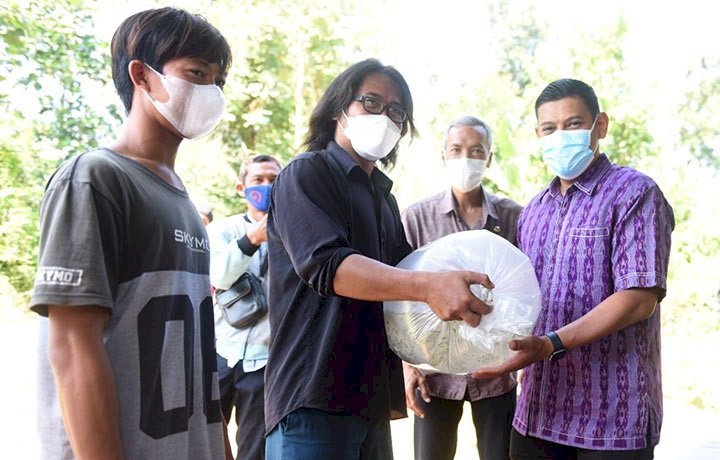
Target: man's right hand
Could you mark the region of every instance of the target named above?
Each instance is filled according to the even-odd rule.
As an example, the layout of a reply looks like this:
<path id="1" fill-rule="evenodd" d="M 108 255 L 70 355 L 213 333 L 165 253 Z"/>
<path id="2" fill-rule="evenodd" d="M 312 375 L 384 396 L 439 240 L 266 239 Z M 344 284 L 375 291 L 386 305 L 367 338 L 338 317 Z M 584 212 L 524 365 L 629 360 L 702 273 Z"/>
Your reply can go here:
<path id="1" fill-rule="evenodd" d="M 267 214 L 256 225 L 247 232 L 247 238 L 253 245 L 258 246 L 263 243 L 267 241 Z"/>
<path id="2" fill-rule="evenodd" d="M 469 271 L 449 271 L 445 272 L 430 273 L 425 301 L 437 316 L 443 321 L 456 320 L 463 320 L 473 327 L 478 326 L 482 316 L 491 312 L 492 308 L 472 293 L 470 286 L 478 283 L 488 289 L 493 289 L 494 285 L 486 274 Z"/>
<path id="3" fill-rule="evenodd" d="M 416 389 L 418 389 L 423 400 L 427 403 L 431 401 L 424 374 L 418 369 L 403 361 L 403 369 L 405 388 L 406 402 L 407 408 L 413 411 L 415 415 L 421 418 L 424 418 L 424 412 L 421 407 L 417 404 Z"/>
<path id="4" fill-rule="evenodd" d="M 75 459 L 110 459 L 121 460 L 123 456 L 119 425 L 118 398 L 111 365 L 103 340 L 103 333 L 110 318 L 110 310 L 104 307 L 87 305 L 83 306 L 49 305 L 48 310 L 49 324 L 48 355 L 53 373 L 64 424 Z"/>

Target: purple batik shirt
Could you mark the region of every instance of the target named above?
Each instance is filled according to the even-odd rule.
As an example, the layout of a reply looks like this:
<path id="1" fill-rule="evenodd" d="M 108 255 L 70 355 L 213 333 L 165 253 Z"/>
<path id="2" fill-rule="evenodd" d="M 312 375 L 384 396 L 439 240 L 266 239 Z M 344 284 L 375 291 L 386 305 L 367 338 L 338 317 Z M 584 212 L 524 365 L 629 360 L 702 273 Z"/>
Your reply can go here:
<path id="1" fill-rule="evenodd" d="M 671 234 L 674 224 L 672 209 L 653 180 L 633 169 L 612 164 L 602 153 L 562 196 L 558 177 L 523 210 L 518 225 L 519 247 L 529 256 L 537 274 L 542 294 L 542 309 L 534 331 L 534 336 L 556 330 L 586 314 L 613 293 L 630 288 L 660 288 L 662 298 L 665 293 Z M 527 367 L 521 375 L 521 391 L 513 425 L 519 433 L 562 444 L 595 450 L 635 450 L 658 444 L 662 419 L 662 399 L 660 357 L 660 305 L 650 317 L 584 346 L 568 351 L 564 358 L 554 362 L 544 360 Z"/>

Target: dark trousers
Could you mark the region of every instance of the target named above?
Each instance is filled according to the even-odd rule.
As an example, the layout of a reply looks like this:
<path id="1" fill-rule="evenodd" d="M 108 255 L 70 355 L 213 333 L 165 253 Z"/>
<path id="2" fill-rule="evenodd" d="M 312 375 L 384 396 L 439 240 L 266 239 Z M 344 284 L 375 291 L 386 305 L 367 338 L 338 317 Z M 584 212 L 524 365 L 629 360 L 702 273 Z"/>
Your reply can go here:
<path id="1" fill-rule="evenodd" d="M 618 460 L 649 460 L 653 459 L 654 453 L 654 446 L 639 450 L 607 451 L 590 450 L 563 445 L 533 437 L 520 435 L 514 428 L 511 434 L 511 443 L 510 452 L 512 460 Z"/>
<path id="2" fill-rule="evenodd" d="M 268 460 L 392 460 L 393 456 L 390 424 L 388 419 L 372 421 L 366 420 L 358 416 L 335 413 L 306 408 L 300 408 L 287 415 L 273 430 L 267 437 L 266 452 Z"/>
<path id="3" fill-rule="evenodd" d="M 229 422 L 234 406 L 237 429 L 236 437 L 237 447 L 236 460 L 264 460 L 265 456 L 264 423 L 264 368 L 249 373 L 243 372 L 243 360 L 239 361 L 233 368 L 229 368 L 225 359 L 217 355 L 221 405 L 221 409 L 226 422 Z"/>
<path id="4" fill-rule="evenodd" d="M 464 401 L 450 400 L 432 397 L 430 404 L 424 402 L 418 392 L 417 396 L 419 404 L 425 412 L 425 419 L 415 417 L 414 428 L 414 451 L 416 460 L 453 460 L 456 452 L 458 425 L 462 415 Z M 496 397 L 479 400 L 471 403 L 472 416 L 476 432 L 478 453 L 481 460 L 507 460 L 511 426 L 516 404 L 516 387 L 509 392 Z"/>

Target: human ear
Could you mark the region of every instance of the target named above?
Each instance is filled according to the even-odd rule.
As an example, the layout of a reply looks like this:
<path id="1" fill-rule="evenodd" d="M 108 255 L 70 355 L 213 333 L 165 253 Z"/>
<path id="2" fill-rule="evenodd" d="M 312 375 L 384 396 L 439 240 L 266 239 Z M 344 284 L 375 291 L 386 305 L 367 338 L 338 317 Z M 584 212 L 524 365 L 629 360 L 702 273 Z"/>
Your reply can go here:
<path id="1" fill-rule="evenodd" d="M 489 155 L 486 164 L 486 168 L 489 168 L 492 162 L 493 156 L 493 152 L 491 151 L 490 150 Z"/>
<path id="2" fill-rule="evenodd" d="M 145 90 L 146 91 L 150 90 L 147 77 L 149 72 L 143 63 L 139 60 L 133 60 L 128 63 L 128 72 L 131 80 L 134 86 Z"/>
<path id="3" fill-rule="evenodd" d="M 597 124 L 598 125 L 597 136 L 598 139 L 603 139 L 606 137 L 609 127 L 609 119 L 608 115 L 604 112 L 600 112 L 598 115 Z"/>

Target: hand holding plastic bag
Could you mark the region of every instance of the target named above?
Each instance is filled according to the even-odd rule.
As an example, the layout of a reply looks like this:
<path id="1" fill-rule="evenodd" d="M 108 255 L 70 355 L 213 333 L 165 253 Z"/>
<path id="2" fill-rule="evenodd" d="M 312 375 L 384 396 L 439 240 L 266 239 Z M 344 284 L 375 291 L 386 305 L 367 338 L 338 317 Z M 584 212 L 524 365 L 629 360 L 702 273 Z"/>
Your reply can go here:
<path id="1" fill-rule="evenodd" d="M 424 302 L 388 301 L 384 303 L 385 321 L 390 346 L 403 360 L 420 368 L 447 373 L 468 373 L 480 368 L 500 364 L 515 354 L 507 346 L 508 341 L 528 335 L 532 330 L 540 310 L 541 301 L 539 287 L 532 265 L 524 254 L 504 239 L 486 230 L 475 230 L 448 235 L 413 252 L 400 262 L 399 268 L 428 271 L 469 270 L 487 274 L 496 287 L 491 291 L 479 285 L 471 286 L 471 290 L 482 300 L 493 305 L 493 311 L 483 317 L 478 327 L 474 328 L 462 321 L 441 321 Z"/>

